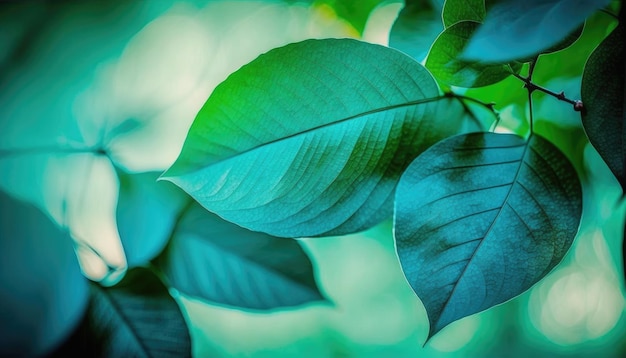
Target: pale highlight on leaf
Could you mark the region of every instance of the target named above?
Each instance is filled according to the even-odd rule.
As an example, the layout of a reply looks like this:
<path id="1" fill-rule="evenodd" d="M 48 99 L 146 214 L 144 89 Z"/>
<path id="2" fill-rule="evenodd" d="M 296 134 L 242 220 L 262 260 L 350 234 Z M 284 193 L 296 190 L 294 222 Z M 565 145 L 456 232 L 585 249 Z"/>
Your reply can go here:
<path id="1" fill-rule="evenodd" d="M 576 235 L 582 211 L 582 194 L 577 174 L 567 158 L 554 146 L 538 135 L 532 135 L 528 141 L 511 134 L 475 133 L 450 138 L 433 146 L 414 161 L 402 177 L 397 190 L 394 222 L 398 253 L 405 276 L 425 306 L 430 322 L 429 338 L 452 322 L 504 302 L 522 293 L 547 274 L 564 256 Z"/>

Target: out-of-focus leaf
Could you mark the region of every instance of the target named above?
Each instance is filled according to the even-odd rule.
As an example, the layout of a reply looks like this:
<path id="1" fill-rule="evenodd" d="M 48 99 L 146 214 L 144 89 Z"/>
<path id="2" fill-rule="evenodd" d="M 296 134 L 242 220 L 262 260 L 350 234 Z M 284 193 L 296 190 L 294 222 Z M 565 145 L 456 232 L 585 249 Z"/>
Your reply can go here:
<path id="1" fill-rule="evenodd" d="M 549 142 L 535 134 L 527 141 L 513 134 L 474 133 L 447 139 L 433 146 L 414 161 L 401 178 L 396 195 L 394 231 L 400 260 L 407 279 L 424 304 L 430 321 L 429 338 L 453 321 L 489 308 L 512 298 L 526 290 L 543 277 L 559 263 L 571 245 L 577 231 L 582 211 L 582 192 L 576 172 L 565 156 Z"/>
<path id="2" fill-rule="evenodd" d="M 91 300 L 86 314 L 81 324 L 67 342 L 55 352 L 55 356 L 62 357 L 78 356 L 105 357 L 191 357 L 191 340 L 186 323 L 175 300 L 169 295 L 168 290 L 152 271 L 144 268 L 136 268 L 129 271 L 124 279 L 116 286 L 105 288 L 95 283 L 91 284 Z"/>
<path id="3" fill-rule="evenodd" d="M 196 117 L 178 159 L 163 177 L 181 187 L 205 207 L 229 221 L 250 229 L 284 237 L 298 237 L 345 234 L 371 227 L 391 215 L 394 189 L 400 174 L 415 156 L 438 140 L 458 132 L 462 118 L 449 117 L 436 103 L 439 98 L 439 90 L 431 75 L 417 62 L 393 49 L 348 39 L 326 39 L 300 42 L 270 51 L 243 67 L 216 88 Z"/>
<path id="4" fill-rule="evenodd" d="M 592 12 L 609 4 L 610 0 L 590 0 L 586 1 L 578 0 L 504 0 L 496 3 L 487 13 L 484 23 L 472 37 L 463 54 L 463 59 L 495 63 L 500 63 L 530 58 L 558 44 L 579 27 Z"/>
<path id="5" fill-rule="evenodd" d="M 593 52 L 586 63 L 582 80 L 581 95 L 585 110 L 582 113 L 582 121 L 590 141 L 615 175 L 623 189 L 626 188 L 626 88 L 626 58 L 624 50 L 624 42 L 626 37 L 625 24 L 620 24 L 613 31 Z"/>
<path id="6" fill-rule="evenodd" d="M 118 209 L 118 226 L 129 264 L 144 264 L 162 251 L 161 255 L 154 261 L 166 277 L 170 285 L 184 293 L 217 303 L 245 308 L 264 309 L 292 306 L 323 299 L 315 282 L 312 264 L 300 245 L 294 240 L 274 237 L 261 233 L 251 231 L 225 221 L 216 215 L 207 211 L 178 188 L 167 182 L 156 182 L 159 173 L 124 174 L 120 172 L 120 201 Z M 167 249 L 162 250 L 168 241 Z"/>
<path id="7" fill-rule="evenodd" d="M 470 62 L 460 59 L 460 55 L 472 34 L 479 27 L 479 23 L 471 21 L 458 22 L 444 30 L 436 40 L 431 49 L 425 65 L 433 74 L 438 80 L 449 85 L 465 87 L 480 87 L 500 82 L 514 72 L 518 72 L 521 68 L 521 64 L 517 63 L 507 64 L 487 64 L 476 62 Z"/>
<path id="8" fill-rule="evenodd" d="M 128 267 L 142 266 L 146 264 L 160 253 L 166 245 L 176 224 L 177 216 L 189 200 L 180 189 L 167 182 L 157 182 L 157 174 L 152 172 L 137 174 L 128 174 L 118 169 L 118 175 L 120 183 L 120 188 L 116 214 L 118 231 L 123 245 Z"/>
<path id="9" fill-rule="evenodd" d="M 221 304 L 252 309 L 268 309 L 293 306 L 324 299 L 315 282 L 312 265 L 299 243 L 293 239 L 278 238 L 248 230 L 223 220 L 216 215 L 209 212 L 195 202 L 191 202 L 184 210 L 168 246 L 155 262 L 173 287 L 186 294 Z"/>
<path id="10" fill-rule="evenodd" d="M 466 21 L 482 22 L 485 19 L 486 13 L 484 0 L 446 0 L 444 6 L 442 15 L 444 26 L 449 27 L 457 22 Z"/>
<path id="11" fill-rule="evenodd" d="M 365 28 L 368 19 L 372 11 L 380 4 L 388 0 L 316 0 L 313 4 L 323 4 L 331 7 L 337 16 L 345 20 L 361 35 Z"/>
<path id="12" fill-rule="evenodd" d="M 64 340 L 79 322 L 87 305 L 88 295 L 87 283 L 80 270 L 69 235 L 58 228 L 41 212 L 32 206 L 14 199 L 0 191 L 0 356 L 37 356 L 46 354 Z"/>
<path id="13" fill-rule="evenodd" d="M 441 18 L 441 13 L 443 1 L 437 0 L 406 0 L 404 8 L 400 12 L 390 32 L 389 42 L 389 46 L 401 50 L 418 61 L 424 60 L 432 44 L 438 35 L 443 29 Z"/>

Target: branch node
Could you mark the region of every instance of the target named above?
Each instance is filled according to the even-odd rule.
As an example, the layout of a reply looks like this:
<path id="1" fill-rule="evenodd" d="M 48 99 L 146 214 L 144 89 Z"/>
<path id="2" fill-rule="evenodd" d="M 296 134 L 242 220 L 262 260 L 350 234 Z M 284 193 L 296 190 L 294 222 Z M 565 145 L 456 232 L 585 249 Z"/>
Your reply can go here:
<path id="1" fill-rule="evenodd" d="M 583 102 L 580 100 L 575 100 L 574 103 L 574 110 L 578 112 L 580 112 L 584 110 L 585 108 Z"/>

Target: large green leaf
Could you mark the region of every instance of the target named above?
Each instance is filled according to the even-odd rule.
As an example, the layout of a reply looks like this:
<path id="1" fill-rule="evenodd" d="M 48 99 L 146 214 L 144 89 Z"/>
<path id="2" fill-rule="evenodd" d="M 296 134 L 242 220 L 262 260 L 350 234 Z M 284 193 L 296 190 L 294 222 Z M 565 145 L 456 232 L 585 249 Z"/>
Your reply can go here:
<path id="1" fill-rule="evenodd" d="M 88 310 L 81 324 L 67 342 L 55 352 L 55 356 L 62 357 L 79 356 L 102 357 L 191 357 L 191 341 L 187 326 L 177 303 L 169 294 L 168 290 L 152 271 L 144 268 L 136 268 L 129 271 L 121 282 L 115 286 L 107 288 L 91 283 L 91 299 Z"/>
<path id="2" fill-rule="evenodd" d="M 480 24 L 473 21 L 462 21 L 454 24 L 447 28 L 438 36 L 431 49 L 425 65 L 433 74 L 438 80 L 449 85 L 465 87 L 480 87 L 496 83 L 502 81 L 514 72 L 519 72 L 522 66 L 518 63 L 508 64 L 487 64 L 476 62 L 469 62 L 461 59 L 460 56 L 471 36 Z"/>
<path id="3" fill-rule="evenodd" d="M 162 253 L 154 262 L 164 274 L 170 285 L 184 293 L 217 303 L 246 308 L 265 309 L 297 305 L 316 300 L 324 300 L 315 283 L 312 264 L 300 245 L 294 240 L 274 237 L 245 229 L 225 221 L 216 215 L 207 211 L 178 188 L 167 182 L 157 182 L 158 172 L 130 174 L 120 172 L 120 199 L 117 210 L 120 235 L 129 264 L 144 264 L 157 254 Z M 162 250 L 168 242 L 167 250 Z"/>
<path id="4" fill-rule="evenodd" d="M 447 116 L 447 109 L 436 104 L 439 91 L 432 77 L 421 65 L 396 50 L 348 39 L 325 39 L 300 42 L 270 51 L 243 67 L 218 86 L 195 118 L 179 158 L 163 176 L 182 188 L 208 209 L 228 220 L 250 229 L 285 237 L 294 237 L 345 234 L 370 227 L 391 215 L 394 189 L 400 174 L 415 156 L 439 139 L 456 133 L 463 119 Z"/>
<path id="5" fill-rule="evenodd" d="M 506 301 L 523 292 L 547 274 L 564 256 L 576 235 L 582 211 L 581 187 L 575 170 L 565 156 L 554 146 L 538 135 L 532 135 L 528 141 L 511 134 L 475 133 L 452 137 L 433 146 L 414 161 L 403 175 L 397 188 L 394 227 L 398 254 L 407 279 L 424 304 L 430 321 L 430 338 L 451 322 Z"/>
<path id="6" fill-rule="evenodd" d="M 291 239 L 273 237 L 265 234 L 250 231 L 228 222 L 207 211 L 194 201 L 183 212 L 167 248 L 155 262 L 167 279 L 169 284 L 183 293 L 216 303 L 245 308 L 258 309 L 268 309 L 293 306 L 324 299 L 316 286 L 312 265 L 299 243 Z"/>
<path id="7" fill-rule="evenodd" d="M 465 21 L 470 21 L 481 22 L 485 19 L 486 13 L 484 0 L 446 0 L 444 6 L 442 14 L 443 22 L 445 27 L 449 27 L 458 22 Z"/>
<path id="8" fill-rule="evenodd" d="M 590 141 L 615 175 L 623 189 L 626 188 L 626 82 L 626 58 L 624 48 L 624 41 L 626 37 L 625 24 L 620 24 L 593 52 L 586 63 L 582 81 L 581 95 L 585 109 L 582 113 L 582 121 Z"/>
<path id="9" fill-rule="evenodd" d="M 167 182 L 157 182 L 158 174 L 151 172 L 136 174 L 128 174 L 118 169 L 118 176 L 120 183 L 119 195 L 116 213 L 117 225 L 127 262 L 128 267 L 142 266 L 146 264 L 160 253 L 166 245 L 175 227 L 177 217 L 185 205 L 189 202 L 189 198 L 181 192 L 178 188 Z"/>
<path id="10" fill-rule="evenodd" d="M 437 0 L 406 0 L 405 5 L 399 14 L 390 32 L 389 39 L 389 46 L 400 50 L 419 61 L 424 60 L 432 44 L 438 35 L 443 29 L 441 18 L 441 13 L 443 1 Z"/>
<path id="11" fill-rule="evenodd" d="M 87 305 L 87 283 L 80 270 L 69 235 L 54 225 L 44 214 L 34 207 L 12 198 L 0 191 L 0 356 L 39 356 L 47 353 L 67 337 L 78 323 Z"/>
<path id="12" fill-rule="evenodd" d="M 609 4 L 610 0 L 590 0 L 586 1 L 556 0 L 504 0 L 496 3 L 487 13 L 484 23 L 473 36 L 463 54 L 464 59 L 501 63 L 516 60 L 526 59 L 541 53 L 564 40 L 577 29 L 592 12 Z M 560 47 L 566 47 L 567 43 Z"/>

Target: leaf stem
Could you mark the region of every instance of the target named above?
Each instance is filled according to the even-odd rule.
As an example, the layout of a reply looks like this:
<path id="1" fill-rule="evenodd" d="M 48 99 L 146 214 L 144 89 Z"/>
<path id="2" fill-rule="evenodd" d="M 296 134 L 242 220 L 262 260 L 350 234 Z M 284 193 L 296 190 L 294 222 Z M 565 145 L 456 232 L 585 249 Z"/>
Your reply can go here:
<path id="1" fill-rule="evenodd" d="M 618 20 L 618 16 L 612 12 L 608 10 L 604 9 L 597 10 L 611 17 L 616 20 Z"/>
<path id="2" fill-rule="evenodd" d="M 51 145 L 44 146 L 27 148 L 4 149 L 0 149 L 0 158 L 14 156 L 34 154 L 81 154 L 92 153 L 98 155 L 108 155 L 106 148 L 96 146 L 92 147 L 62 147 Z"/>
<path id="3" fill-rule="evenodd" d="M 585 110 L 582 101 L 578 100 L 573 100 L 566 97 L 564 92 L 557 93 L 546 88 L 533 83 L 529 77 L 524 77 L 518 74 L 512 74 L 517 78 L 524 82 L 524 87 L 528 89 L 531 92 L 537 90 L 544 93 L 549 95 L 561 101 L 563 101 L 573 105 L 575 111 L 579 112 Z"/>
<path id="4" fill-rule="evenodd" d="M 453 92 L 448 90 L 444 92 L 444 98 L 453 98 L 457 99 L 461 103 L 465 110 L 465 111 L 469 113 L 479 126 L 481 125 L 477 118 L 474 114 L 469 108 L 464 101 L 472 102 L 481 106 L 488 110 L 494 115 L 495 119 L 495 125 L 493 128 L 497 127 L 500 121 L 500 116 L 498 111 L 494 109 L 495 103 L 491 102 L 487 103 L 472 97 L 467 96 L 459 94 Z"/>

